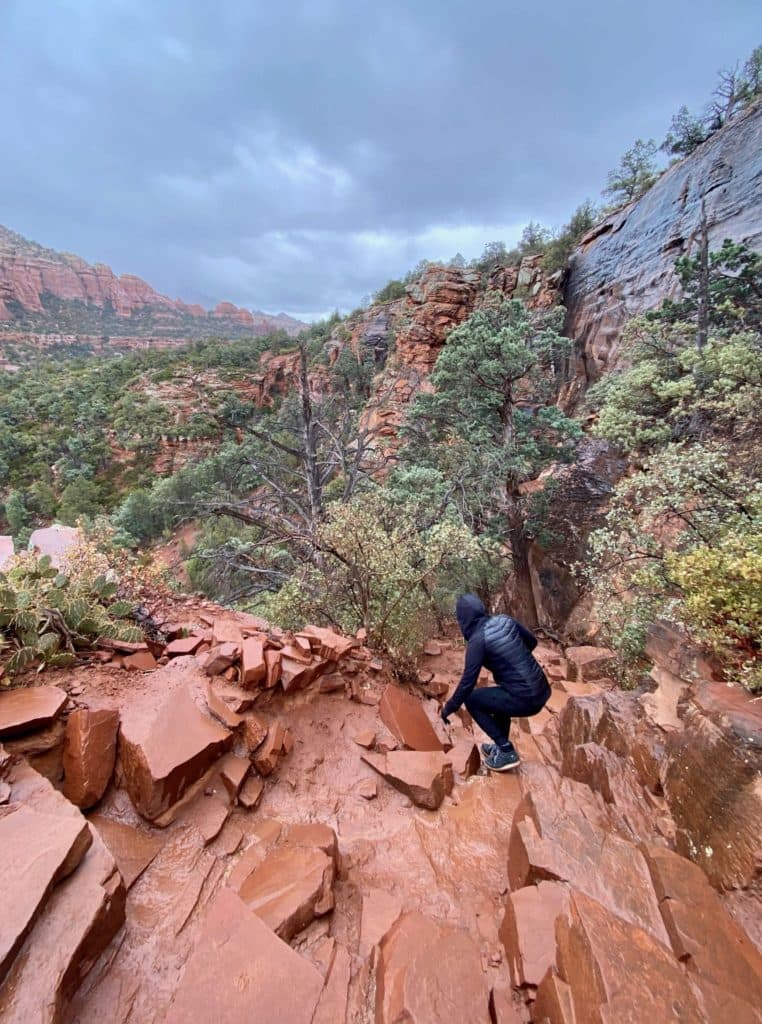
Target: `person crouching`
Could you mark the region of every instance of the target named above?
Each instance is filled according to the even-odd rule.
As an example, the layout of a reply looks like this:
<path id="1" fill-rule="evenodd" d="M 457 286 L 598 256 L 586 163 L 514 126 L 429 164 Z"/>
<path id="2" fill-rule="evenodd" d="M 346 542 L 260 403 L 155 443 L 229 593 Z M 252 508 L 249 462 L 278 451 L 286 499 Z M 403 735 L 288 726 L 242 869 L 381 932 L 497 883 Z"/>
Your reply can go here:
<path id="1" fill-rule="evenodd" d="M 535 716 L 546 704 L 551 695 L 551 689 L 544 672 L 532 653 L 537 644 L 537 637 L 514 618 L 503 614 L 489 616 L 483 602 L 474 594 L 469 593 L 457 598 L 456 617 L 467 646 L 463 674 L 453 694 L 442 709 L 441 716 L 445 723 L 463 704 L 480 728 L 491 738 L 492 743 L 481 745 L 486 768 L 498 772 L 514 769 L 520 764 L 520 758 L 509 737 L 512 718 Z M 496 686 L 476 689 L 476 684 L 482 667 L 492 673 Z"/>

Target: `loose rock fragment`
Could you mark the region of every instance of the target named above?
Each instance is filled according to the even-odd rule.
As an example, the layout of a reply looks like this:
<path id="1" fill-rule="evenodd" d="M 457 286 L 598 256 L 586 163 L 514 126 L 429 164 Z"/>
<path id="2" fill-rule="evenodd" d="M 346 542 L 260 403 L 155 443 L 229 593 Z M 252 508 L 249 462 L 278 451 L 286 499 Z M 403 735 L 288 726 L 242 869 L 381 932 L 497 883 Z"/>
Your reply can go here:
<path id="1" fill-rule="evenodd" d="M 123 712 L 120 729 L 119 759 L 126 788 L 136 809 L 147 819 L 154 820 L 166 812 L 231 744 L 232 735 L 201 712 L 197 707 L 187 687 L 179 687 L 169 692 L 157 709 L 151 701 L 129 707 Z"/>
<path id="2" fill-rule="evenodd" d="M 80 709 L 70 715 L 67 722 L 63 758 L 65 796 L 80 808 L 85 809 L 94 806 L 104 794 L 112 776 L 116 757 L 117 735 L 120 714 L 115 710 L 96 710 Z"/>
<path id="3" fill-rule="evenodd" d="M 452 766 L 447 756 L 442 751 L 393 751 L 385 755 L 363 754 L 362 759 L 381 775 L 395 788 L 409 797 L 416 805 L 435 811 L 453 788 L 453 775 Z"/>
<path id="4" fill-rule="evenodd" d="M 379 706 L 379 713 L 382 721 L 394 736 L 406 746 L 415 751 L 441 751 L 443 747 L 434 730 L 419 701 L 396 685 L 390 683 L 384 691 Z"/>
<path id="5" fill-rule="evenodd" d="M 417 912 L 404 914 L 382 939 L 377 974 L 376 1005 L 376 1024 L 394 1024 L 403 1020 L 412 1024 L 442 1024 L 446 1022 L 467 1021 L 471 1024 L 489 1024 L 489 994 L 478 948 L 467 932 L 435 921 Z"/>
<path id="6" fill-rule="evenodd" d="M 62 710 L 68 698 L 65 691 L 55 686 L 30 686 L 16 689 L 0 693 L 0 738 L 14 737 L 50 725 Z"/>
<path id="7" fill-rule="evenodd" d="M 202 1007 L 204 1019 L 227 1024 L 250 1024 L 254 1021 L 288 1022 L 292 1024 L 311 1024 L 324 982 L 318 970 L 276 936 L 230 889 L 223 887 L 210 905 L 199 936 L 165 1020 L 165 1024 L 185 1024 L 198 1018 Z"/>

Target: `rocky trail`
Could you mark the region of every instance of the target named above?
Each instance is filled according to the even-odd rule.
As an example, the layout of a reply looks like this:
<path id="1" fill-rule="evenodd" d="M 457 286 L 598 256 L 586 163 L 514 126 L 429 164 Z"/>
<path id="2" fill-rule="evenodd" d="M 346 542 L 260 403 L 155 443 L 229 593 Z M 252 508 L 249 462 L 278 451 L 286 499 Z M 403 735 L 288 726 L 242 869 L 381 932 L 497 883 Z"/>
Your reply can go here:
<path id="1" fill-rule="evenodd" d="M 8 1024 L 47 1022 L 234 1022 L 270 1019 L 309 1024 L 445 1024 L 455 1022 L 576 1024 L 679 1021 L 744 1024 L 762 1020 L 759 860 L 762 703 L 710 680 L 689 683 L 665 629 L 651 641 L 656 689 L 640 695 L 618 691 L 608 677 L 612 656 L 599 648 L 538 648 L 554 694 L 540 716 L 513 724 L 522 765 L 514 774 L 486 775 L 476 747 L 483 739 L 463 712 L 449 729 L 437 718 L 440 702 L 458 681 L 463 649 L 451 639 L 431 641 L 420 661 L 420 687 L 403 690 L 360 640 L 309 627 L 295 636 L 268 629 L 261 621 L 188 600 L 161 626 L 173 641 L 102 653 L 90 666 L 47 674 L 42 685 L 0 693 L 0 886 L 0 1019 Z"/>

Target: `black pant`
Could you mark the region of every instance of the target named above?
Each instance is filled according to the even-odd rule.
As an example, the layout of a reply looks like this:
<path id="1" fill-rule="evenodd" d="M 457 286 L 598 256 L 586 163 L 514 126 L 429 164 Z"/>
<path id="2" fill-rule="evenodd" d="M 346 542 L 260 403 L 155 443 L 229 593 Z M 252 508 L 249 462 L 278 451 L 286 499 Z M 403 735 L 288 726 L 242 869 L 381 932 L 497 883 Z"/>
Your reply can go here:
<path id="1" fill-rule="evenodd" d="M 512 717 L 530 717 L 538 713 L 546 703 L 551 693 L 550 689 L 539 697 L 528 698 L 513 694 L 501 686 L 474 689 L 465 702 L 465 707 L 479 726 L 496 744 L 503 745 L 507 743 Z"/>

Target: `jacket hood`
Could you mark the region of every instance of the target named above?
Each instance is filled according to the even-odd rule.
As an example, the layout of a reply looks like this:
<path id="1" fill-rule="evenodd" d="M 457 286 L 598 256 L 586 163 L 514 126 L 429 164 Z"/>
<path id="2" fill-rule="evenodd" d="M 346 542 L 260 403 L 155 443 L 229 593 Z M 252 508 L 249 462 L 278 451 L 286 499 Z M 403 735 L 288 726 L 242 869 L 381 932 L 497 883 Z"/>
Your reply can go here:
<path id="1" fill-rule="evenodd" d="M 477 628 L 489 615 L 482 601 L 475 594 L 469 593 L 458 598 L 456 605 L 456 617 L 462 633 L 465 639 L 469 640 Z"/>

